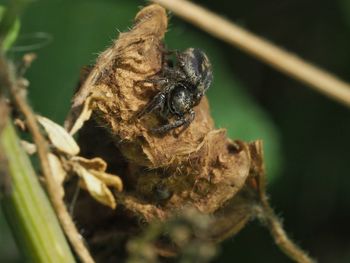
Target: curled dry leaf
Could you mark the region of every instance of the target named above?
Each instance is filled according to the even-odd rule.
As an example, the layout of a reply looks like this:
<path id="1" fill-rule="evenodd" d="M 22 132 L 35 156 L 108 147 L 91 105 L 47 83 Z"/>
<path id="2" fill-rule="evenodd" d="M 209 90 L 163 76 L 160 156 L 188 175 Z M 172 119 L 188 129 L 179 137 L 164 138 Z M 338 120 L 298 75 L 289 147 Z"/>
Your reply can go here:
<path id="1" fill-rule="evenodd" d="M 88 159 L 78 156 L 72 156 L 68 161 L 69 167 L 71 167 L 75 174 L 77 174 L 81 179 L 81 185 L 89 192 L 91 196 L 99 202 L 110 207 L 110 208 L 115 209 L 116 207 L 116 202 L 115 198 L 110 190 L 108 186 L 112 187 L 118 191 L 122 191 L 123 187 L 122 181 L 118 176 L 111 174 L 105 173 L 107 166 L 104 160 L 100 158 L 96 158 Z"/>
<path id="2" fill-rule="evenodd" d="M 122 182 L 120 178 L 114 175 L 103 172 L 98 171 L 94 170 L 91 170 L 91 173 L 97 178 L 108 186 L 115 188 L 116 190 L 120 192 L 123 190 L 123 186 Z"/>
<path id="3" fill-rule="evenodd" d="M 159 76 L 164 65 L 169 65 L 163 42 L 163 38 L 167 28 L 167 18 L 165 10 L 158 5 L 151 5 L 144 8 L 136 15 L 135 25 L 129 32 L 121 33 L 111 47 L 101 54 L 73 99 L 71 113 L 68 118 L 70 124 L 79 111 L 87 106 L 83 104 L 91 96 L 100 98 L 90 105 L 93 109 L 91 124 L 81 131 L 82 134 L 99 134 L 98 139 L 103 142 L 113 141 L 115 145 L 99 144 L 91 144 L 91 135 L 80 141 L 85 153 L 90 156 L 94 151 L 99 152 L 104 159 L 109 160 L 108 166 L 122 171 L 122 177 L 128 187 L 123 194 L 118 194 L 118 200 L 126 209 L 114 215 L 115 222 L 108 215 L 100 214 L 101 218 L 92 217 L 87 206 L 79 218 L 85 223 L 83 228 L 91 228 L 95 235 L 92 239 L 102 239 L 98 235 L 106 231 L 114 237 L 119 235 L 115 232 L 119 222 L 123 221 L 118 233 L 123 237 L 132 237 L 135 233 L 135 217 L 144 224 L 167 220 L 189 208 L 210 216 L 212 220 L 206 230 L 192 234 L 201 240 L 220 241 L 237 233 L 253 217 L 261 217 L 261 213 L 270 219 L 270 229 L 277 243 L 286 254 L 300 262 L 313 262 L 310 258 L 288 239 L 268 204 L 265 192 L 264 163 L 261 140 L 249 143 L 238 140 L 233 141 L 228 138 L 224 129 L 216 129 L 210 114 L 208 101 L 205 97 L 194 109 L 196 117 L 186 129 L 178 128 L 163 135 L 156 135 L 150 131 L 152 127 L 159 126 L 164 120 L 155 114 L 149 114 L 140 120 L 134 118 L 159 91 L 157 86 L 151 83 L 145 84 L 150 78 Z M 156 245 L 159 255 L 169 255 L 181 247 L 160 240 Z M 101 262 L 109 261 L 113 255 L 106 253 Z M 123 167 L 117 166 L 123 157 Z"/>
<path id="4" fill-rule="evenodd" d="M 154 96 L 159 90 L 154 84 L 145 85 L 142 81 L 157 76 L 161 71 L 166 59 L 163 38 L 167 29 L 167 18 L 166 11 L 158 5 L 151 5 L 144 8 L 136 15 L 135 25 L 129 32 L 121 33 L 113 45 L 101 54 L 73 99 L 72 109 L 68 118 L 71 123 L 84 107 L 85 101 L 92 95 L 100 98 L 91 104 L 93 111 L 93 119 L 98 125 L 91 125 L 85 129 L 94 129 L 98 126 L 105 128 L 108 135 L 101 135 L 100 139 L 114 142 L 115 154 L 109 149 L 102 158 L 110 161 L 112 167 L 121 153 L 127 165 L 122 178 L 130 185 L 124 194 L 119 196 L 120 201 L 129 211 L 133 215 L 149 222 L 166 219 L 181 211 L 185 207 L 191 207 L 203 213 L 214 216 L 213 225 L 206 233 L 206 239 L 220 240 L 239 231 L 254 214 L 253 204 L 257 201 L 257 188 L 248 187 L 246 182 L 261 175 L 252 172 L 254 164 L 262 158 L 260 141 L 249 143 L 228 140 L 225 129 L 216 129 L 212 120 L 207 99 L 203 98 L 199 105 L 194 108 L 196 117 L 189 127 L 183 131 L 179 128 L 162 136 L 156 135 L 149 131 L 151 127 L 159 126 L 162 121 L 156 114 L 150 114 L 139 120 L 135 120 L 135 116 Z M 92 144 L 89 136 L 86 141 L 81 141 L 80 145 L 90 154 L 95 151 L 102 152 L 100 145 Z M 116 155 L 116 160 L 111 159 Z"/>
<path id="5" fill-rule="evenodd" d="M 79 163 L 79 164 L 87 169 L 92 170 L 94 170 L 102 172 L 106 171 L 107 165 L 103 159 L 96 157 L 97 158 L 88 159 L 79 156 L 75 156 L 70 159 L 73 161 Z"/>
<path id="6" fill-rule="evenodd" d="M 106 173 L 107 165 L 103 159 L 97 157 L 90 159 L 84 158 L 76 155 L 80 152 L 79 147 L 72 136 L 64 128 L 47 118 L 41 116 L 37 116 L 38 120 L 45 130 L 51 142 L 55 148 L 59 150 L 58 155 L 62 155 L 59 157 L 52 153 L 49 154 L 49 160 L 53 175 L 57 181 L 60 187 L 59 191 L 62 199 L 64 195 L 63 183 L 67 175 L 67 172 L 72 171 L 81 178 L 82 185 L 90 194 L 97 201 L 114 209 L 116 206 L 116 200 L 108 186 L 112 187 L 118 191 L 122 191 L 123 187 L 122 181 L 118 176 Z M 74 127 L 79 128 L 79 125 L 82 125 L 83 121 L 87 116 L 83 116 Z M 65 165 L 62 164 L 62 159 L 63 161 Z M 85 115 L 87 110 L 85 110 Z"/>
<path id="7" fill-rule="evenodd" d="M 78 154 L 80 150 L 79 147 L 75 141 L 69 133 L 61 126 L 47 118 L 42 116 L 37 115 L 37 118 L 39 122 L 45 130 L 53 146 L 62 152 L 73 156 Z"/>
<path id="8" fill-rule="evenodd" d="M 91 101 L 92 103 L 93 97 L 94 96 L 89 96 L 86 100 L 83 105 L 83 108 L 78 118 L 77 118 L 69 132 L 70 135 L 74 135 L 78 130 L 80 130 L 84 123 L 86 121 L 90 119 L 92 112 Z"/>
<path id="9" fill-rule="evenodd" d="M 116 203 L 115 199 L 113 195 L 106 185 L 106 184 L 94 176 L 91 172 L 80 165 L 74 165 L 73 168 L 77 175 L 81 178 L 82 184 L 83 187 L 87 189 L 91 196 L 97 200 L 101 203 L 110 207 L 113 209 L 116 207 Z"/>
<path id="10" fill-rule="evenodd" d="M 86 169 L 88 169 L 92 174 L 103 182 L 108 186 L 114 187 L 118 192 L 122 191 L 123 187 L 122 181 L 119 177 L 112 174 L 106 173 L 107 166 L 106 162 L 102 159 L 97 157 L 97 158 L 88 159 L 78 156 L 71 158 L 71 160 L 77 162 Z"/>
<path id="11" fill-rule="evenodd" d="M 155 114 L 149 114 L 140 120 L 134 119 L 137 114 L 159 91 L 157 86 L 151 83 L 145 84 L 150 78 L 159 76 L 164 65 L 169 65 L 163 42 L 163 38 L 167 29 L 167 13 L 160 5 L 151 5 L 144 8 L 136 15 L 135 25 L 129 32 L 121 33 L 113 45 L 100 55 L 95 65 L 89 72 L 85 72 L 86 78 L 73 99 L 72 109 L 66 123 L 68 129 L 73 133 L 82 126 L 84 122 L 92 116 L 91 125 L 85 127 L 85 134 L 94 134 L 95 129 L 102 136 L 97 136 L 101 143 L 91 143 L 94 138 L 87 136 L 81 142 L 81 146 L 89 157 L 94 156 L 94 152 L 104 159 L 109 161 L 108 166 L 121 172 L 127 186 L 125 192 L 116 196 L 125 209 L 116 213 L 100 213 L 98 218 L 92 204 L 84 207 L 77 219 L 85 222 L 84 228 L 91 229 L 90 243 L 91 247 L 106 234 L 113 238 L 108 245 L 108 253 L 101 252 L 104 256 L 99 262 L 112 262 L 117 253 L 109 246 L 118 245 L 115 239 L 122 240 L 133 237 L 138 226 L 159 221 L 164 221 L 188 209 L 193 209 L 202 214 L 209 215 L 211 219 L 206 228 L 198 233 L 194 231 L 192 235 L 202 240 L 211 241 L 220 241 L 235 234 L 252 218 L 262 213 L 266 218 L 277 243 L 286 254 L 300 262 L 312 262 L 312 260 L 288 239 L 268 204 L 265 189 L 264 165 L 261 141 L 250 142 L 233 141 L 228 138 L 224 129 L 216 129 L 210 114 L 208 101 L 205 97 L 194 109 L 196 116 L 193 122 L 186 129 L 178 128 L 161 136 L 150 132 L 150 128 L 161 124 L 163 120 Z M 74 156 L 70 161 L 74 171 L 79 175 L 84 186 L 96 200 L 114 209 L 117 203 L 107 186 L 114 187 L 117 191 L 122 191 L 122 183 L 119 177 L 106 173 L 106 163 L 98 157 L 90 160 Z M 164 256 L 174 254 L 182 241 L 178 237 L 173 237 L 173 243 L 160 240 L 156 245 L 158 253 Z M 61 150 L 52 136 L 50 129 L 53 123 L 41 117 L 41 121 L 54 145 Z M 75 156 L 79 149 L 75 148 L 71 155 Z M 97 245 L 97 250 L 107 246 Z M 105 143 L 112 141 L 112 145 Z"/>

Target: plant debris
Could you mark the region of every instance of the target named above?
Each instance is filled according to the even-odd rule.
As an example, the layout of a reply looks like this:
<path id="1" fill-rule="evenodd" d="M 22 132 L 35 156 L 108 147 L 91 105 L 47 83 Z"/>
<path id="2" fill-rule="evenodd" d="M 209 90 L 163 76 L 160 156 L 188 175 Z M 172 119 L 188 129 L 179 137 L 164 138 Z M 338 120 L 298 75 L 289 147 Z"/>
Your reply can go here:
<path id="1" fill-rule="evenodd" d="M 97 157 L 90 159 L 78 156 L 80 151 L 79 147 L 72 136 L 62 127 L 54 122 L 42 116 L 37 116 L 38 121 L 43 127 L 46 132 L 55 151 L 48 154 L 48 159 L 53 176 L 60 187 L 57 191 L 59 191 L 62 198 L 64 197 L 64 193 L 63 184 L 69 173 L 76 174 L 80 179 L 80 186 L 88 191 L 92 197 L 101 203 L 112 208 L 112 209 L 116 208 L 116 200 L 108 186 L 120 192 L 123 188 L 122 181 L 118 176 L 106 173 L 107 165 L 103 159 Z"/>
<path id="2" fill-rule="evenodd" d="M 160 184 L 173 193 L 171 197 L 162 208 L 164 219 L 185 204 L 192 206 L 204 213 L 210 214 L 216 212 L 225 205 L 227 201 L 232 199 L 243 186 L 250 173 L 251 165 L 253 161 L 250 152 L 249 144 L 239 141 L 232 141 L 226 137 L 226 131 L 222 129 L 215 129 L 213 121 L 210 115 L 208 102 L 205 98 L 195 109 L 197 116 L 188 128 L 179 134 L 168 133 L 163 136 L 154 135 L 149 129 L 150 125 L 161 121 L 156 115 L 146 116 L 141 120 L 135 120 L 134 116 L 149 100 L 157 92 L 157 88 L 154 84 L 146 85 L 141 82 L 159 74 L 165 61 L 163 39 L 167 26 L 167 17 L 164 9 L 157 5 L 152 5 L 145 8 L 138 13 L 135 20 L 136 24 L 132 30 L 121 34 L 113 46 L 101 54 L 86 80 L 73 99 L 72 115 L 76 109 L 86 108 L 84 101 L 92 105 L 93 115 L 98 124 L 102 126 L 107 130 L 115 144 L 129 164 L 131 177 L 136 181 L 132 184 L 134 188 L 130 195 L 140 195 L 147 198 L 154 195 L 153 188 Z M 153 215 L 155 220 L 159 215 Z M 134 211 L 141 214 L 143 211 Z M 147 220 L 153 220 L 152 216 Z"/>
<path id="3" fill-rule="evenodd" d="M 129 32 L 121 33 L 109 49 L 101 53 L 93 67 L 83 72 L 80 87 L 73 98 L 71 111 L 64 126 L 73 134 L 81 127 L 79 142 L 84 157 L 99 156 L 107 162 L 111 172 L 120 175 L 125 186 L 124 191 L 116 194 L 118 203 L 125 208 L 112 213 L 105 210 L 100 210 L 98 219 L 93 212 L 98 208 L 82 196 L 77 204 L 82 206 L 76 217 L 78 222 L 91 233 L 85 237 L 101 262 L 112 262 L 114 252 L 101 251 L 101 242 L 108 242 L 117 249 L 117 243 L 138 233 L 147 225 L 156 222 L 165 222 L 189 209 L 211 217 L 209 225 L 204 232 L 194 234 L 201 240 L 220 241 L 235 234 L 251 219 L 261 212 L 261 201 L 266 201 L 262 141 L 246 142 L 227 138 L 226 129 L 216 129 L 210 113 L 208 100 L 204 97 L 194 109 L 196 117 L 187 129 L 179 128 L 162 135 L 156 135 L 150 131 L 150 127 L 158 127 L 163 120 L 155 114 L 149 114 L 140 120 L 134 117 L 159 91 L 157 85 L 145 82 L 150 79 L 161 75 L 162 69 L 167 62 L 166 50 L 163 41 L 167 28 L 167 18 L 166 11 L 158 5 L 149 5 L 141 10 L 136 16 L 134 26 Z M 173 247 L 160 242 L 162 254 L 171 254 Z"/>

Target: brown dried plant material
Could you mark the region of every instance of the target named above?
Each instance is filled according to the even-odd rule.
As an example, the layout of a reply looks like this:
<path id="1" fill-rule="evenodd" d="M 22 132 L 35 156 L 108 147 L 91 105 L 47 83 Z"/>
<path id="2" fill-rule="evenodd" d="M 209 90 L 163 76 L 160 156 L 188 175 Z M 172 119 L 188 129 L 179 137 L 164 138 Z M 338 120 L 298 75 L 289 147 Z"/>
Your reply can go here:
<path id="1" fill-rule="evenodd" d="M 135 120 L 135 115 L 158 91 L 154 84 L 139 83 L 160 73 L 165 62 L 163 38 L 167 28 L 167 18 L 165 10 L 157 5 L 151 5 L 141 10 L 136 16 L 135 25 L 131 31 L 121 34 L 111 47 L 100 55 L 94 67 L 74 97 L 71 113 L 66 126 L 71 130 L 76 119 L 87 119 L 86 116 L 77 118 L 81 111 L 90 113 L 87 109 L 87 102 L 92 110 L 95 120 L 108 131 L 110 137 L 129 164 L 127 179 L 132 185 L 119 199 L 127 208 L 148 222 L 157 219 L 165 219 L 182 210 L 185 206 L 193 207 L 206 214 L 217 214 L 218 220 L 226 220 L 225 229 L 216 229 L 216 232 L 211 234 L 213 238 L 220 239 L 223 234 L 239 225 L 243 226 L 252 214 L 243 207 L 237 221 L 232 219 L 238 213 L 234 208 L 238 202 L 233 202 L 235 196 L 243 187 L 250 173 L 253 161 L 249 144 L 228 139 L 224 129 L 215 129 L 210 113 L 207 99 L 203 99 L 195 109 L 196 118 L 186 130 L 177 129 L 162 136 L 156 136 L 150 132 L 148 128 L 159 125 L 160 121 L 156 115 L 149 115 L 141 120 Z M 154 188 L 160 186 L 167 192 L 171 193 L 171 197 L 159 206 Z M 232 215 L 229 211 L 236 211 Z"/>
<path id="2" fill-rule="evenodd" d="M 80 186 L 88 191 L 93 198 L 99 202 L 113 209 L 115 209 L 117 205 L 116 200 L 109 188 L 110 187 L 120 192 L 124 188 L 121 179 L 117 176 L 112 174 L 106 173 L 107 165 L 103 159 L 97 157 L 89 159 L 79 156 L 80 148 L 71 135 L 61 126 L 46 117 L 40 116 L 35 116 L 44 129 L 49 139 L 54 150 L 53 152 L 48 153 L 48 159 L 53 178 L 56 180 L 58 187 L 57 191 L 62 199 L 65 195 L 64 188 L 64 182 L 67 178 L 69 174 L 76 174 L 80 179 Z M 32 151 L 36 152 L 36 146 Z M 85 114 L 84 109 L 82 114 Z M 30 145 L 28 142 L 26 146 Z"/>
<path id="3" fill-rule="evenodd" d="M 50 140 L 55 147 L 60 151 L 69 155 L 75 155 L 79 153 L 80 149 L 76 142 L 75 141 L 64 129 L 64 128 L 49 119 L 45 117 L 37 115 L 37 119 L 39 122 L 44 128 Z"/>
<path id="4" fill-rule="evenodd" d="M 82 84 L 74 97 L 71 111 L 67 119 L 66 128 L 73 134 L 92 116 L 80 132 L 80 147 L 87 157 L 98 156 L 106 160 L 111 171 L 118 171 L 122 178 L 125 186 L 124 192 L 116 194 L 117 200 L 125 209 L 112 212 L 100 209 L 85 198 L 80 199 L 80 208 L 76 217 L 80 224 L 93 233 L 88 241 L 92 249 L 97 244 L 99 262 L 111 261 L 115 256 L 112 252 L 101 253 L 99 242 L 107 243 L 115 249 L 121 249 L 115 240 L 125 240 L 139 232 L 143 225 L 169 219 L 189 209 L 211 216 L 210 225 L 207 230 L 194 234 L 202 240 L 219 241 L 235 234 L 253 217 L 263 218 L 281 249 L 298 262 L 313 262 L 310 258 L 287 237 L 280 222 L 268 204 L 265 192 L 264 161 L 261 140 L 250 143 L 228 140 L 225 129 L 215 129 L 210 113 L 208 101 L 205 97 L 195 109 L 196 117 L 187 129 L 179 128 L 162 136 L 151 133 L 149 128 L 161 125 L 161 120 L 154 114 L 150 114 L 139 120 L 134 117 L 153 97 L 158 91 L 158 87 L 144 81 L 157 76 L 166 62 L 166 57 L 163 38 L 167 29 L 167 18 L 165 10 L 158 5 L 151 5 L 144 8 L 136 15 L 135 25 L 129 32 L 121 33 L 113 45 L 99 56 L 95 66 L 89 71 L 85 70 L 81 80 Z M 174 246 L 161 242 L 157 243 L 159 255 L 170 255 L 175 253 Z M 108 185 L 108 179 L 98 177 Z M 98 210 L 99 217 L 94 216 Z"/>

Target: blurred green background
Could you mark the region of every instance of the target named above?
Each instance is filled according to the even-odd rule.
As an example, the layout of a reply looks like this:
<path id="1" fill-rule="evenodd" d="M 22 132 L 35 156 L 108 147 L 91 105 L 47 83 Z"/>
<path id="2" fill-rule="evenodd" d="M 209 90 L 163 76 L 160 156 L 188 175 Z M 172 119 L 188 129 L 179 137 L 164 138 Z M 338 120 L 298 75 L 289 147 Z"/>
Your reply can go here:
<path id="1" fill-rule="evenodd" d="M 272 205 L 284 219 L 285 228 L 297 242 L 321 262 L 350 262 L 350 137 L 350 113 L 349 109 L 311 90 L 237 50 L 182 21 L 171 14 L 171 20 L 165 43 L 171 49 L 183 49 L 189 47 L 198 47 L 206 51 L 213 64 L 214 72 L 214 82 L 208 94 L 212 110 L 217 126 L 227 128 L 231 138 L 249 140 L 264 139 L 270 193 Z M 10 55 L 17 59 L 25 52 L 18 49 L 37 52 L 38 58 L 27 73 L 30 83 L 29 98 L 36 111 L 58 122 L 63 122 L 70 105 L 70 100 L 82 65 L 93 64 L 96 56 L 108 46 L 120 31 L 125 31 L 131 26 L 134 15 L 147 2 L 132 0 L 125 1 L 109 0 L 53 0 L 32 2 L 23 15 L 20 37 Z M 333 72 L 350 82 L 350 0 L 249 0 L 241 1 L 207 0 L 197 2 L 266 38 Z M 290 262 L 275 246 L 266 229 L 253 221 L 236 236 L 225 241 L 215 262 Z M 2 214 L 0 214 L 0 262 L 24 262 L 18 252 Z M 51 42 L 45 45 L 40 36 L 50 36 Z"/>

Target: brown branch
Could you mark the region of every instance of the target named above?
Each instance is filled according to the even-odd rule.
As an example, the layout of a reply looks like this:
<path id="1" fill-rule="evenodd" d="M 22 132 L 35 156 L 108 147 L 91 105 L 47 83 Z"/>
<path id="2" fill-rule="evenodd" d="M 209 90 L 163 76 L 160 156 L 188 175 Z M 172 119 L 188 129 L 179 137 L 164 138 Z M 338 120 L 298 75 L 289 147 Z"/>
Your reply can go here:
<path id="1" fill-rule="evenodd" d="M 247 184 L 254 189 L 258 195 L 259 202 L 257 206 L 254 203 L 254 208 L 256 217 L 268 228 L 277 246 L 289 257 L 296 262 L 301 263 L 313 263 L 317 262 L 313 259 L 304 251 L 291 240 L 288 236 L 279 217 L 275 214 L 269 203 L 268 198 L 266 194 L 266 183 L 265 168 L 263 156 L 263 152 L 262 141 L 258 141 L 250 145 L 252 160 L 252 166 L 251 173 L 252 175 L 250 183 Z"/>
<path id="2" fill-rule="evenodd" d="M 283 227 L 283 225 L 279 217 L 275 214 L 273 210 L 269 204 L 266 197 L 262 201 L 262 211 L 260 211 L 259 216 L 262 222 L 266 225 L 275 241 L 276 245 L 289 257 L 296 262 L 301 263 L 314 263 L 317 262 L 313 259 L 304 251 L 289 238 Z"/>
<path id="3" fill-rule="evenodd" d="M 3 147 L 0 144 L 0 200 L 2 196 L 2 194 L 6 195 L 11 192 L 11 179 L 9 175 L 8 174 L 8 162 L 6 157 L 4 153 Z M 0 92 L 0 137 L 2 134 L 3 130 L 5 127 L 7 123 L 8 119 L 9 109 L 5 99 L 4 98 Z"/>
<path id="4" fill-rule="evenodd" d="M 260 60 L 291 77 L 298 80 L 319 92 L 347 106 L 350 106 L 350 84 L 345 82 L 328 72 L 302 59 L 295 55 L 280 48 L 268 41 L 242 28 L 229 20 L 225 19 L 214 13 L 199 6 L 184 0 L 150 0 L 153 2 L 160 4 L 173 12 L 180 17 L 194 24 L 205 31 L 218 38 L 223 40 Z"/>
<path id="5" fill-rule="evenodd" d="M 56 213 L 65 232 L 81 261 L 85 263 L 93 263 L 94 261 L 84 244 L 82 239 L 71 218 L 66 207 L 57 190 L 58 189 L 58 185 L 53 176 L 50 167 L 48 159 L 48 145 L 43 135 L 41 134 L 35 115 L 30 107 L 27 103 L 22 93 L 14 74 L 10 64 L 6 61 L 4 57 L 0 57 L 0 68 L 1 70 L 0 75 L 3 85 L 8 88 L 15 104 L 25 117 L 27 123 L 28 129 L 33 136 L 33 140 L 37 146 L 42 172 L 45 178 L 48 193 Z"/>

